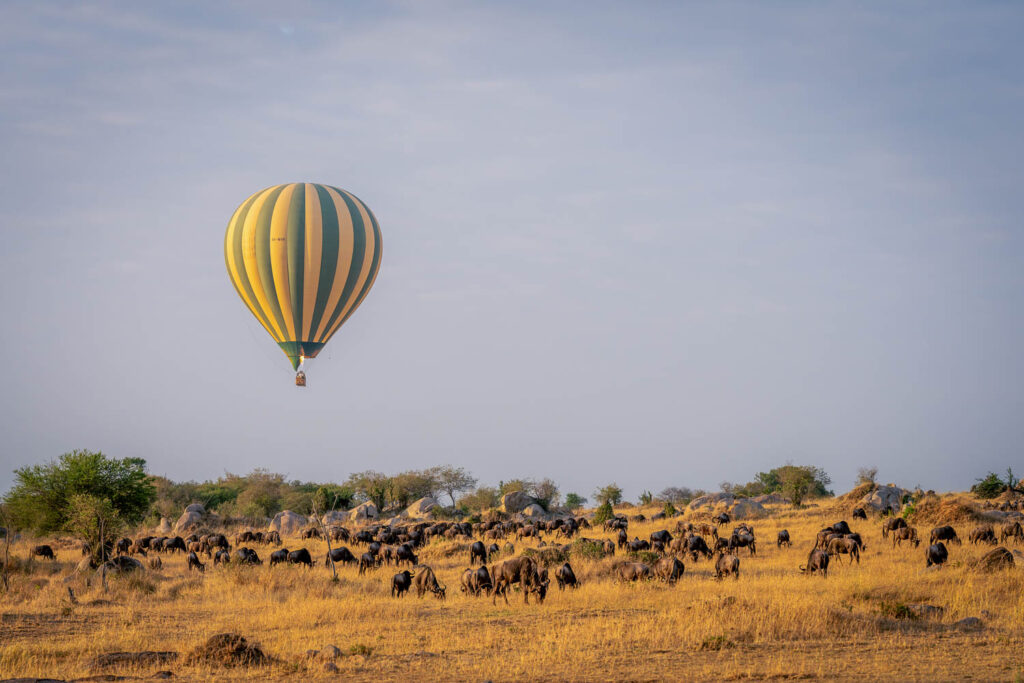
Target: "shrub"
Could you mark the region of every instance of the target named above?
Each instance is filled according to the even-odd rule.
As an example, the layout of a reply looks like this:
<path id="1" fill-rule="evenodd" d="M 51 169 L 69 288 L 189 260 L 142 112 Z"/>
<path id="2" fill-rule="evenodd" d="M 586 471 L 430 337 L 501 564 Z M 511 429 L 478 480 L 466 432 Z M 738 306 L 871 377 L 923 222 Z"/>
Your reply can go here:
<path id="1" fill-rule="evenodd" d="M 593 522 L 596 524 L 602 524 L 606 521 L 615 517 L 611 501 L 606 500 L 597 509 Z"/>
<path id="2" fill-rule="evenodd" d="M 998 497 L 1006 488 L 1006 484 L 995 473 L 989 472 L 987 476 L 981 479 L 978 479 L 976 484 L 971 487 L 971 491 L 976 494 L 979 498 L 989 499 Z"/>

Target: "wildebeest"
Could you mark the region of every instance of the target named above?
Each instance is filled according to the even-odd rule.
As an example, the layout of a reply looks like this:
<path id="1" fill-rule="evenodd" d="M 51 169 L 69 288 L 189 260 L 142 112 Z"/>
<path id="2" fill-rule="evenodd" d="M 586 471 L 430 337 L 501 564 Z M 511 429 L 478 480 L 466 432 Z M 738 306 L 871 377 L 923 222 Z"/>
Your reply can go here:
<path id="1" fill-rule="evenodd" d="M 981 525 L 976 527 L 969 532 L 969 541 L 975 545 L 980 542 L 989 543 L 995 545 L 997 541 L 994 529 L 991 525 Z"/>
<path id="2" fill-rule="evenodd" d="M 518 556 L 501 561 L 492 566 L 490 573 L 494 588 L 492 602 L 496 602 L 496 597 L 500 594 L 508 603 L 507 592 L 513 584 L 518 584 L 523 588 L 524 602 L 528 604 L 530 592 L 540 595 L 541 581 L 537 561 L 533 558 L 522 556 Z"/>
<path id="3" fill-rule="evenodd" d="M 419 561 L 417 556 L 413 551 L 412 546 L 406 543 L 403 543 L 395 549 L 394 553 L 395 565 L 406 562 L 411 566 L 417 565 Z"/>
<path id="4" fill-rule="evenodd" d="M 629 551 L 634 553 L 651 549 L 651 545 L 648 541 L 639 539 L 640 538 L 634 538 L 634 540 L 629 542 L 628 547 Z"/>
<path id="5" fill-rule="evenodd" d="M 301 539 L 320 539 L 324 536 L 318 527 L 314 526 L 303 530 L 301 534 Z"/>
<path id="6" fill-rule="evenodd" d="M 493 583 L 489 572 L 486 566 L 480 566 L 475 570 L 475 574 L 472 581 L 472 586 L 475 590 L 475 594 L 479 595 L 481 591 L 485 592 L 489 595 L 493 589 Z"/>
<path id="7" fill-rule="evenodd" d="M 430 567 L 423 565 L 416 575 L 414 581 L 417 591 L 417 597 L 422 598 L 424 594 L 428 591 L 432 592 L 438 599 L 444 600 L 446 593 L 446 587 L 439 584 L 433 571 Z"/>
<path id="8" fill-rule="evenodd" d="M 1001 543 L 1005 542 L 1008 538 L 1013 538 L 1015 543 L 1019 540 L 1024 540 L 1024 531 L 1019 521 L 1015 521 L 1003 525 L 1000 530 L 999 542 Z"/>
<path id="9" fill-rule="evenodd" d="M 344 546 L 339 546 L 341 547 L 334 548 L 325 555 L 324 565 L 328 566 L 332 560 L 335 563 L 355 563 L 357 560 L 348 548 Z"/>
<path id="10" fill-rule="evenodd" d="M 823 577 L 827 578 L 827 574 L 829 562 L 829 555 L 827 551 L 815 547 L 809 554 L 806 566 L 801 566 L 799 571 L 812 574 L 816 571 L 821 571 Z"/>
<path id="11" fill-rule="evenodd" d="M 617 535 L 617 548 L 622 549 L 627 548 L 629 543 L 628 537 L 626 531 L 623 529 L 619 529 Z"/>
<path id="12" fill-rule="evenodd" d="M 257 565 L 262 564 L 262 562 L 255 551 L 247 547 L 237 548 L 234 554 L 234 558 L 241 564 L 253 564 Z"/>
<path id="13" fill-rule="evenodd" d="M 930 567 L 934 565 L 940 566 L 946 562 L 948 558 L 948 552 L 945 544 L 941 542 L 931 544 L 926 551 L 926 567 Z"/>
<path id="14" fill-rule="evenodd" d="M 501 551 L 499 547 L 496 543 L 492 543 L 491 545 L 487 547 L 486 552 L 488 556 L 493 556 L 500 553 Z"/>
<path id="15" fill-rule="evenodd" d="M 656 542 L 659 542 L 666 545 L 672 541 L 673 537 L 668 530 L 659 530 L 651 533 L 649 539 L 652 545 Z"/>
<path id="16" fill-rule="evenodd" d="M 179 537 L 174 537 L 165 541 L 162 547 L 163 551 L 168 552 L 180 551 L 184 553 L 187 552 L 186 544 L 183 538 Z"/>
<path id="17" fill-rule="evenodd" d="M 647 564 L 640 562 L 623 562 L 616 567 L 616 575 L 619 580 L 633 582 L 641 580 L 648 580 L 652 577 L 651 569 Z"/>
<path id="18" fill-rule="evenodd" d="M 860 534 L 856 532 L 845 535 L 845 538 L 853 540 L 859 545 L 861 551 L 866 550 L 866 545 L 863 540 Z"/>
<path id="19" fill-rule="evenodd" d="M 189 551 L 187 557 L 187 567 L 189 571 L 196 569 L 201 572 L 205 572 L 205 566 L 199 559 L 198 555 L 193 551 Z"/>
<path id="20" fill-rule="evenodd" d="M 831 527 L 834 533 L 846 535 L 852 533 L 852 531 L 846 521 L 841 521 L 834 523 Z"/>
<path id="21" fill-rule="evenodd" d="M 955 529 L 951 526 L 946 525 L 934 528 L 931 532 L 930 539 L 930 543 L 934 545 L 939 541 L 949 541 L 954 542 L 958 545 L 961 545 L 961 541 L 957 535 Z"/>
<path id="22" fill-rule="evenodd" d="M 311 556 L 308 550 L 304 548 L 300 548 L 287 554 L 287 559 L 290 564 L 303 564 L 310 568 L 312 567 L 312 561 Z"/>
<path id="23" fill-rule="evenodd" d="M 222 564 L 226 564 L 230 563 L 230 556 L 228 552 L 224 550 L 218 550 L 214 556 L 214 565 Z"/>
<path id="24" fill-rule="evenodd" d="M 358 574 L 362 575 L 365 571 L 377 568 L 378 564 L 377 556 L 367 551 L 360 556 L 358 564 Z"/>
<path id="25" fill-rule="evenodd" d="M 574 572 L 570 564 L 566 562 L 556 571 L 555 576 L 559 589 L 562 590 L 567 586 L 574 588 L 578 587 L 578 582 Z"/>
<path id="26" fill-rule="evenodd" d="M 833 538 L 828 544 L 827 550 L 829 555 L 835 556 L 837 561 L 840 561 L 839 554 L 849 554 L 859 565 L 860 548 L 859 544 L 853 539 L 844 537 L 842 538 Z"/>
<path id="27" fill-rule="evenodd" d="M 408 569 L 393 575 L 392 582 L 391 593 L 393 597 L 402 597 L 411 588 L 412 582 L 412 574 Z"/>
<path id="28" fill-rule="evenodd" d="M 286 547 L 281 549 L 271 552 L 269 556 L 270 567 L 279 564 L 287 563 L 289 550 Z"/>
<path id="29" fill-rule="evenodd" d="M 654 566 L 654 573 L 657 578 L 668 583 L 672 584 L 682 577 L 685 570 L 683 563 L 677 558 L 673 556 L 659 559 Z"/>
<path id="30" fill-rule="evenodd" d="M 50 545 L 36 545 L 32 551 L 31 555 L 55 561 L 55 554 Z"/>
<path id="31" fill-rule="evenodd" d="M 894 547 L 902 544 L 902 541 L 908 541 L 912 543 L 916 549 L 920 544 L 920 540 L 916 527 L 902 527 L 891 532 L 893 548 Z"/>
<path id="32" fill-rule="evenodd" d="M 858 507 L 853 510 L 852 515 L 852 519 L 861 519 L 866 520 L 867 518 L 866 512 L 863 507 Z"/>
<path id="33" fill-rule="evenodd" d="M 777 547 L 780 548 L 784 545 L 791 547 L 792 543 L 791 544 L 790 536 L 788 530 L 783 529 L 779 531 L 777 535 Z"/>
<path id="34" fill-rule="evenodd" d="M 747 547 L 751 556 L 756 555 L 756 543 L 754 537 L 751 535 L 743 533 L 734 533 L 729 540 L 729 549 L 734 551 L 742 547 Z"/>
<path id="35" fill-rule="evenodd" d="M 720 579 L 729 574 L 733 574 L 735 579 L 739 579 L 739 573 L 740 561 L 738 557 L 730 554 L 720 553 L 715 563 L 715 569 L 716 579 Z"/>
<path id="36" fill-rule="evenodd" d="M 728 524 L 731 522 L 731 518 L 728 513 L 723 511 L 723 512 L 716 516 L 712 518 L 715 523 L 720 526 Z"/>
<path id="37" fill-rule="evenodd" d="M 123 538 L 118 540 L 115 546 L 119 554 L 128 554 L 132 544 L 132 540 L 128 538 Z"/>
<path id="38" fill-rule="evenodd" d="M 907 526 L 907 522 L 901 517 L 894 517 L 885 520 L 882 525 L 882 537 L 887 539 L 889 532 L 899 528 L 904 528 Z"/>
<path id="39" fill-rule="evenodd" d="M 712 552 L 702 536 L 693 535 L 687 541 L 687 549 L 694 561 L 698 559 L 698 554 L 702 554 L 709 559 L 712 557 Z"/>
<path id="40" fill-rule="evenodd" d="M 470 548 L 470 559 L 469 563 L 472 568 L 475 563 L 478 558 L 484 566 L 487 562 L 487 551 L 483 543 L 479 541 L 475 541 Z"/>

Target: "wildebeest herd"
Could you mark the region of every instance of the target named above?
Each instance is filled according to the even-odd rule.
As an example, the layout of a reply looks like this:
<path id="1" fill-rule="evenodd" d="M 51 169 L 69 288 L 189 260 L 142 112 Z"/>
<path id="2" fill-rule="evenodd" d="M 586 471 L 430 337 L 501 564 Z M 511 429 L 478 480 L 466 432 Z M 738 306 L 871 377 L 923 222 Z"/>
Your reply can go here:
<path id="1" fill-rule="evenodd" d="M 335 524 L 329 528 L 311 527 L 300 534 L 303 539 L 326 539 L 329 546 L 322 565 L 354 564 L 360 575 L 391 565 L 404 568 L 390 578 L 390 594 L 398 599 L 414 589 L 419 598 L 429 593 L 443 600 L 448 592 L 431 567 L 420 563 L 419 552 L 434 539 L 467 542 L 468 567 L 459 576 L 460 591 L 469 596 L 489 596 L 494 604 L 500 596 L 507 604 L 509 589 L 520 589 L 525 603 L 543 603 L 549 587 L 549 567 L 553 567 L 558 589 L 577 588 L 582 584 L 568 558 L 578 553 L 594 558 L 612 557 L 620 550 L 627 556 L 612 567 L 612 577 L 619 582 L 658 580 L 674 585 L 685 575 L 685 561 L 711 560 L 714 578 L 740 578 L 740 551 L 745 549 L 748 558 L 757 558 L 757 541 L 754 526 L 741 521 L 725 536 L 719 529 L 732 523 L 728 513 L 721 513 L 707 523 L 677 521 L 673 529 L 657 529 L 645 539 L 629 536 L 630 521 L 645 521 L 642 515 L 616 516 L 604 522 L 604 530 L 615 535 L 617 540 L 589 538 L 582 533 L 592 525 L 585 517 L 568 517 L 547 521 L 433 522 L 422 522 L 397 525 L 375 524 L 355 531 Z M 308 548 L 287 549 L 278 533 L 246 530 L 235 535 L 233 545 L 223 533 L 184 536 L 145 536 L 108 543 L 100 556 L 110 568 L 126 572 L 143 566 L 134 556 L 148 557 L 150 568 L 161 567 L 160 555 L 184 553 L 188 571 L 205 572 L 204 557 L 215 565 L 263 565 L 255 546 L 274 546 L 268 554 L 269 565 L 292 564 L 312 569 L 315 563 Z M 801 572 L 827 577 L 830 563 L 859 564 L 866 545 L 860 533 L 853 531 L 845 520 L 820 529 Z M 925 554 L 925 567 L 942 566 L 950 558 L 947 543 L 962 544 L 954 527 L 946 525 L 932 528 Z M 966 536 L 972 544 L 1024 540 L 1024 532 L 1019 522 L 1011 522 L 996 530 L 992 525 L 979 525 Z M 919 532 L 900 517 L 889 517 L 882 521 L 881 534 L 895 550 L 905 542 L 916 549 L 921 543 Z M 56 561 L 56 554 L 50 545 L 36 545 L 30 555 Z M 781 549 L 793 546 L 788 529 L 776 531 L 776 548 Z M 514 542 L 533 539 L 537 545 L 516 556 Z M 358 555 L 345 545 L 331 546 L 331 542 L 346 543 L 363 550 Z M 866 519 L 863 509 L 854 510 L 853 519 Z M 84 545 L 82 555 L 92 555 L 92 549 Z"/>

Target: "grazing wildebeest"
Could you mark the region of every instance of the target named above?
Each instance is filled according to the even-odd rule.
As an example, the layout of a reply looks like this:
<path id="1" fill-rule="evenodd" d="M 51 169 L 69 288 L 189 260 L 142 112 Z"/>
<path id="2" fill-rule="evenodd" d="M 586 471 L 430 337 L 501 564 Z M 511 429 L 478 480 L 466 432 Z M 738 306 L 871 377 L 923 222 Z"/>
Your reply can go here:
<path id="1" fill-rule="evenodd" d="M 852 533 L 852 531 L 846 521 L 840 521 L 834 524 L 830 527 L 834 533 L 845 535 Z"/>
<path id="2" fill-rule="evenodd" d="M 894 517 L 885 520 L 882 525 L 882 537 L 887 539 L 889 532 L 899 528 L 904 528 L 907 526 L 907 522 L 901 517 Z"/>
<path id="3" fill-rule="evenodd" d="M 920 544 L 920 540 L 916 527 L 902 527 L 891 532 L 893 548 L 894 547 L 902 544 L 902 541 L 908 541 L 912 543 L 916 549 Z"/>
<path id="4" fill-rule="evenodd" d="M 477 559 L 481 560 L 481 564 L 486 565 L 487 561 L 487 551 L 483 543 L 479 541 L 475 541 L 470 548 L 470 566 L 472 567 Z"/>
<path id="5" fill-rule="evenodd" d="M 557 570 L 555 576 L 559 589 L 563 591 L 566 586 L 577 588 L 579 584 L 574 572 L 570 564 L 566 562 Z"/>
<path id="6" fill-rule="evenodd" d="M 357 560 L 348 548 L 344 546 L 341 546 L 337 548 L 333 548 L 330 552 L 325 555 L 324 565 L 328 566 L 331 561 L 338 563 L 355 563 Z"/>
<path id="7" fill-rule="evenodd" d="M 866 512 L 863 507 L 858 507 L 853 510 L 852 515 L 852 519 L 861 519 L 866 520 L 867 518 Z"/>
<path id="8" fill-rule="evenodd" d="M 831 527 L 826 527 L 818 532 L 816 536 L 815 548 L 826 548 L 828 543 L 832 538 L 838 536 Z"/>
<path id="9" fill-rule="evenodd" d="M 255 551 L 247 547 L 237 548 L 234 554 L 234 558 L 241 564 L 251 564 L 260 565 L 262 562 Z"/>
<path id="10" fill-rule="evenodd" d="M 1014 521 L 1003 525 L 1000 530 L 999 542 L 1001 543 L 1005 542 L 1008 538 L 1013 538 L 1015 543 L 1019 540 L 1024 540 L 1024 530 L 1018 521 Z"/>
<path id="11" fill-rule="evenodd" d="M 230 556 L 228 552 L 224 550 L 218 550 L 214 556 L 214 565 L 222 564 L 226 564 L 230 563 Z"/>
<path id="12" fill-rule="evenodd" d="M 268 532 L 266 535 L 259 534 L 262 538 L 261 542 L 268 544 L 273 544 L 279 546 L 283 543 L 282 542 L 279 532 L 277 530 Z"/>
<path id="13" fill-rule="evenodd" d="M 414 566 L 418 564 L 418 558 L 410 544 L 404 543 L 395 549 L 394 554 L 395 564 L 397 565 L 406 561 L 410 566 Z"/>
<path id="14" fill-rule="evenodd" d="M 702 536 L 693 535 L 687 541 L 687 549 L 694 561 L 698 559 L 698 554 L 702 554 L 709 559 L 712 557 L 712 552 Z"/>
<path id="15" fill-rule="evenodd" d="M 854 540 L 859 546 L 861 551 L 866 550 L 866 545 L 863 540 L 860 534 L 856 532 L 844 535 L 845 538 Z"/>
<path id="16" fill-rule="evenodd" d="M 465 568 L 460 578 L 460 590 L 464 593 L 468 593 L 476 595 L 476 592 L 474 586 L 475 570 L 471 568 Z"/>
<path id="17" fill-rule="evenodd" d="M 205 572 L 205 566 L 199 559 L 198 555 L 194 551 L 190 551 L 187 556 L 187 567 L 189 571 L 196 569 L 201 572 Z"/>
<path id="18" fill-rule="evenodd" d="M 792 543 L 791 544 L 790 536 L 788 530 L 783 529 L 779 531 L 777 535 L 777 547 L 780 548 L 784 545 L 791 547 Z"/>
<path id="19" fill-rule="evenodd" d="M 666 545 L 672 541 L 673 537 L 668 530 L 659 530 L 651 533 L 649 539 L 652 545 L 656 542 L 659 542 Z"/>
<path id="20" fill-rule="evenodd" d="M 514 555 L 515 551 L 515 545 L 511 542 L 506 542 L 502 549 L 502 553 L 506 555 Z"/>
<path id="21" fill-rule="evenodd" d="M 616 575 L 619 580 L 633 582 L 641 580 L 648 580 L 652 577 L 651 569 L 647 564 L 640 562 L 623 562 L 616 567 Z"/>
<path id="22" fill-rule="evenodd" d="M 716 579 L 720 579 L 729 574 L 733 574 L 735 579 L 739 579 L 739 572 L 740 562 L 737 556 L 729 554 L 721 553 L 715 563 L 715 567 Z"/>
<path id="23" fill-rule="evenodd" d="M 859 565 L 860 548 L 859 544 L 853 539 L 842 537 L 844 538 L 833 538 L 829 543 L 827 549 L 829 555 L 835 556 L 837 563 L 841 561 L 839 557 L 840 554 L 849 554 Z"/>
<path id="24" fill-rule="evenodd" d="M 491 545 L 487 547 L 486 551 L 488 556 L 493 556 L 502 552 L 499 547 L 496 543 L 492 543 Z"/>
<path id="25" fill-rule="evenodd" d="M 685 570 L 684 564 L 677 558 L 673 556 L 659 559 L 654 566 L 654 573 L 657 578 L 668 583 L 673 584 L 682 577 Z"/>
<path id="26" fill-rule="evenodd" d="M 651 544 L 647 541 L 636 538 L 633 541 L 629 542 L 628 547 L 629 551 L 634 553 L 651 549 Z"/>
<path id="27" fill-rule="evenodd" d="M 301 536 L 302 539 L 319 539 L 323 537 L 323 535 L 319 528 L 314 526 L 306 529 L 302 531 Z"/>
<path id="28" fill-rule="evenodd" d="M 312 567 L 312 561 L 311 556 L 308 550 L 304 548 L 300 548 L 287 554 L 287 559 L 290 564 L 303 564 L 310 568 Z"/>
<path id="29" fill-rule="evenodd" d="M 827 577 L 828 566 L 830 557 L 827 551 L 821 549 L 815 548 L 809 554 L 806 566 L 801 566 L 799 571 L 812 574 L 816 571 L 821 571 L 823 577 Z"/>
<path id="30" fill-rule="evenodd" d="M 361 554 L 358 564 L 358 574 L 362 575 L 365 571 L 377 568 L 378 564 L 377 556 L 369 552 Z"/>
<path id="31" fill-rule="evenodd" d="M 980 542 L 989 543 L 995 545 L 997 541 L 994 529 L 991 525 L 981 525 L 976 527 L 969 532 L 969 541 L 975 545 Z"/>
<path id="32" fill-rule="evenodd" d="M 542 583 L 540 577 L 537 561 L 533 558 L 523 556 L 519 556 L 504 560 L 492 566 L 490 573 L 494 588 L 492 602 L 496 602 L 496 597 L 500 594 L 508 603 L 507 592 L 510 586 L 518 584 L 523 588 L 524 602 L 528 604 L 531 591 L 539 596 Z"/>
<path id="33" fill-rule="evenodd" d="M 957 535 L 955 529 L 951 526 L 946 525 L 934 528 L 931 532 L 930 539 L 930 543 L 934 544 L 938 541 L 949 541 L 954 542 L 958 545 L 961 545 L 961 541 Z"/>
<path id="34" fill-rule="evenodd" d="M 619 529 L 617 535 L 617 547 L 620 549 L 626 548 L 629 544 L 628 537 L 624 529 Z"/>
<path id="35" fill-rule="evenodd" d="M 36 545 L 32 551 L 32 556 L 36 556 L 55 561 L 55 555 L 53 549 L 48 545 Z"/>
<path id="36" fill-rule="evenodd" d="M 446 587 L 439 584 L 433 571 L 429 566 L 423 565 L 416 575 L 414 581 L 417 591 L 417 597 L 422 598 L 426 591 L 430 591 L 439 599 L 444 600 L 446 593 Z"/>
<path id="37" fill-rule="evenodd" d="M 940 566 L 946 562 L 948 558 L 948 552 L 945 544 L 941 542 L 937 542 L 929 546 L 929 547 L 926 551 L 926 567 L 930 567 L 934 565 Z"/>
<path id="38" fill-rule="evenodd" d="M 466 571 L 472 572 L 472 575 L 468 577 L 469 585 L 469 589 L 474 595 L 478 596 L 482 591 L 489 595 L 493 588 L 493 584 L 490 575 L 486 566 L 480 566 L 474 570 L 470 569 Z"/>
<path id="39" fill-rule="evenodd" d="M 287 562 L 289 550 L 286 547 L 281 549 L 277 550 L 270 553 L 269 558 L 270 566 L 274 566 L 278 564 L 282 564 Z"/>
<path id="40" fill-rule="evenodd" d="M 332 526 L 329 531 L 332 541 L 343 541 L 348 542 L 350 539 L 350 533 L 344 526 Z"/>
<path id="41" fill-rule="evenodd" d="M 184 539 L 180 537 L 174 537 L 165 541 L 163 545 L 163 551 L 168 552 L 180 551 L 183 553 L 187 552 L 187 548 Z"/>
<path id="42" fill-rule="evenodd" d="M 727 512 L 723 512 L 718 515 L 712 518 L 715 523 L 719 526 L 728 524 L 732 521 L 730 516 Z"/>
<path id="43" fill-rule="evenodd" d="M 402 597 L 411 588 L 412 582 L 412 574 L 408 569 L 393 575 L 392 582 L 391 593 L 393 597 Z"/>
<path id="44" fill-rule="evenodd" d="M 128 538 L 123 538 L 118 540 L 116 544 L 116 549 L 119 554 L 128 554 L 132 544 L 132 540 Z"/>

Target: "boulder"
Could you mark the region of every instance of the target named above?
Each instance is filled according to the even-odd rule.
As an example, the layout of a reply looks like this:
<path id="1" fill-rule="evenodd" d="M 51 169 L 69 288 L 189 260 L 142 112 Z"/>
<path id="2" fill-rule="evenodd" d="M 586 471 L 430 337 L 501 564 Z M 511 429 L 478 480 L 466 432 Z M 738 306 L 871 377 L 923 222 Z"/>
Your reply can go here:
<path id="1" fill-rule="evenodd" d="M 536 503 L 535 499 L 521 491 L 513 491 L 504 495 L 501 499 L 500 506 L 502 511 L 508 514 L 513 514 L 521 512 L 528 506 Z"/>
<path id="2" fill-rule="evenodd" d="M 735 502 L 735 497 L 731 494 L 719 492 L 698 497 L 691 501 L 687 508 L 691 511 L 696 511 L 706 507 L 713 507 L 719 504 L 730 506 Z"/>
<path id="3" fill-rule="evenodd" d="M 880 513 L 887 510 L 894 512 L 899 512 L 903 506 L 903 496 L 910 494 L 910 491 L 893 485 L 880 485 L 872 492 L 867 494 L 860 500 L 859 504 L 866 509 L 870 509 L 876 512 Z"/>
<path id="4" fill-rule="evenodd" d="M 766 494 L 754 497 L 752 500 L 762 505 L 771 504 L 783 504 L 788 502 L 784 497 L 776 493 Z"/>
<path id="5" fill-rule="evenodd" d="M 185 507 L 185 512 L 196 512 L 201 515 L 205 515 L 206 511 L 204 505 L 200 503 L 193 503 Z"/>
<path id="6" fill-rule="evenodd" d="M 431 511 L 436 508 L 440 507 L 439 503 L 433 498 L 428 496 L 420 499 L 411 504 L 405 511 L 405 515 L 409 518 L 419 518 L 428 517 Z"/>
<path id="7" fill-rule="evenodd" d="M 534 518 L 545 517 L 546 513 L 540 505 L 536 503 L 532 503 L 524 508 L 521 512 L 522 516 Z"/>
<path id="8" fill-rule="evenodd" d="M 343 524 L 348 518 L 348 512 L 341 510 L 330 510 L 322 516 L 321 520 L 325 527 L 328 527 L 332 525 Z"/>
<path id="9" fill-rule="evenodd" d="M 975 567 L 981 571 L 993 571 L 1011 568 L 1014 566 L 1014 557 L 1012 553 L 1005 548 L 1000 546 L 993 549 L 988 552 L 977 561 Z"/>
<path id="10" fill-rule="evenodd" d="M 269 530 L 276 531 L 282 536 L 291 536 L 296 535 L 306 528 L 309 522 L 307 518 L 304 516 L 289 510 L 283 510 L 274 516 L 269 525 Z"/>
<path id="11" fill-rule="evenodd" d="M 376 506 L 372 502 L 366 501 L 349 512 L 349 521 L 356 522 L 368 519 L 374 519 L 379 517 L 379 512 Z"/>
<path id="12" fill-rule="evenodd" d="M 168 535 L 172 533 L 173 529 L 169 521 L 165 518 L 161 518 L 160 522 L 154 530 L 156 534 L 163 535 Z"/>
<path id="13" fill-rule="evenodd" d="M 976 631 L 982 629 L 984 626 L 981 619 L 977 617 L 968 617 L 955 622 L 952 626 L 952 628 L 962 631 Z"/>
<path id="14" fill-rule="evenodd" d="M 181 534 L 199 526 L 202 520 L 202 514 L 194 511 L 186 511 L 179 518 L 175 524 L 173 531 L 177 534 Z"/>
<path id="15" fill-rule="evenodd" d="M 733 520 L 744 520 L 761 518 L 767 516 L 767 511 L 762 504 L 752 499 L 744 498 L 737 499 L 728 509 L 729 514 Z"/>

